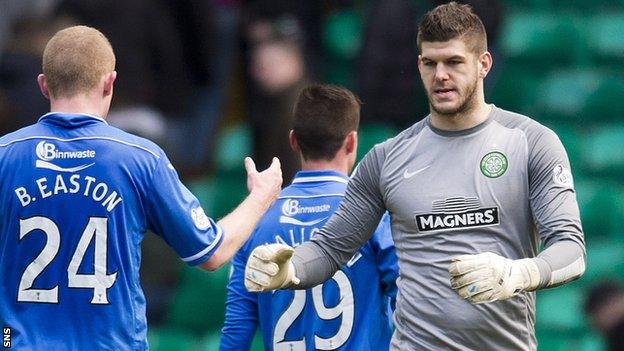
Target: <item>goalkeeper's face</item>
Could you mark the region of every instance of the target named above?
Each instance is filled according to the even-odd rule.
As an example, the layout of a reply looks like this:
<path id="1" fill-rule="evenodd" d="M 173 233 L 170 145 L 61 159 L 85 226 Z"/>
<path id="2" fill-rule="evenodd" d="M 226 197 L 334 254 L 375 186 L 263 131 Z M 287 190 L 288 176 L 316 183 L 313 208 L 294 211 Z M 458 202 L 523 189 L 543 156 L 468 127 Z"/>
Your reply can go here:
<path id="1" fill-rule="evenodd" d="M 420 73 L 429 101 L 432 111 L 442 115 L 454 115 L 471 111 L 483 97 L 483 88 L 482 79 L 490 68 L 484 70 L 483 55 L 487 55 L 486 62 L 489 58 L 489 65 L 491 65 L 491 56 L 487 52 L 479 57 L 469 49 L 462 39 L 452 39 L 444 42 L 422 42 L 418 65 Z"/>

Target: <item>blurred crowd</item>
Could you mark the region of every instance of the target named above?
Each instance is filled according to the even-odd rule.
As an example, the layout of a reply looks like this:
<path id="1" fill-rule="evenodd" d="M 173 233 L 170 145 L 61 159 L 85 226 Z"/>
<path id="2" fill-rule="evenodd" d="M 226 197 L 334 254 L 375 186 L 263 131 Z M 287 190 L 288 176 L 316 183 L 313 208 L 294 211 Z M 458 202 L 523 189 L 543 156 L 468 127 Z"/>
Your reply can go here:
<path id="1" fill-rule="evenodd" d="M 616 280 L 605 280 L 598 283 L 589 291 L 584 304 L 584 310 L 588 317 L 592 326 L 604 337 L 609 350 L 620 350 L 624 349 L 624 285 L 620 282 Z"/>
<path id="2" fill-rule="evenodd" d="M 34 79 L 40 71 L 41 54 L 48 38 L 59 29 L 74 24 L 86 24 L 97 28 L 107 35 L 116 52 L 118 77 L 109 123 L 144 136 L 163 146 L 185 179 L 200 176 L 214 170 L 214 140 L 220 129 L 231 120 L 243 120 L 251 126 L 254 151 L 260 167 L 266 166 L 274 154 L 282 160 L 286 182 L 293 176 L 298 162 L 286 144 L 292 101 L 302 86 L 311 82 L 327 82 L 341 84 L 356 91 L 365 103 L 363 107 L 363 122 L 376 122 L 402 129 L 426 115 L 427 107 L 417 73 L 417 52 L 415 48 L 416 22 L 423 12 L 442 1 L 366 0 L 288 1 L 284 0 L 136 0 L 114 1 L 81 0 L 3 0 L 0 27 L 0 133 L 6 133 L 33 122 L 47 111 L 47 102 L 41 97 Z M 492 34 L 497 33 L 500 9 L 496 1 L 473 2 Z"/>

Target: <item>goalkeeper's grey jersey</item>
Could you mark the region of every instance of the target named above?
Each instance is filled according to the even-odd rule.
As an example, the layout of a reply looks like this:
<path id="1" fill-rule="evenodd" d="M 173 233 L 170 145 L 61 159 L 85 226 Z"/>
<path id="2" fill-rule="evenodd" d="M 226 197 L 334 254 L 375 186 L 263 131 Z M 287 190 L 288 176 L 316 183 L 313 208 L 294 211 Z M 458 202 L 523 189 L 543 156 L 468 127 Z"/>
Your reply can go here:
<path id="1" fill-rule="evenodd" d="M 293 260 L 298 275 L 306 276 L 306 271 L 320 268 L 306 261 L 306 250 L 313 249 L 339 264 L 343 264 L 367 240 L 386 209 L 391 213 L 393 237 L 399 259 L 400 275 L 392 350 L 535 350 L 536 346 L 534 330 L 535 314 L 535 293 L 524 293 L 508 300 L 475 306 L 462 299 L 450 288 L 448 268 L 452 257 L 463 254 L 473 254 L 490 251 L 511 259 L 536 257 L 540 239 L 546 247 L 558 241 L 569 240 L 585 247 L 569 163 L 564 148 L 554 132 L 527 117 L 494 107 L 487 120 L 474 128 L 457 132 L 442 131 L 431 126 L 429 116 L 391 139 L 374 147 L 361 162 L 350 183 L 344 200 L 337 212 L 311 242 L 297 249 Z"/>

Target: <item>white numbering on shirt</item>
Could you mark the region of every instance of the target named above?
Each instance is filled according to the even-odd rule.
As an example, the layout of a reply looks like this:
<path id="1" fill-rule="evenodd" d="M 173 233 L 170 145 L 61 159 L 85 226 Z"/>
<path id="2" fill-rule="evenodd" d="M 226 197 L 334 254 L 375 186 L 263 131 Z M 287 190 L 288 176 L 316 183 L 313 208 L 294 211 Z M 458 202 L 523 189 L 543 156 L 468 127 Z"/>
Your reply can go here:
<path id="1" fill-rule="evenodd" d="M 67 270 L 68 276 L 68 286 L 74 288 L 93 288 L 92 304 L 108 304 L 106 290 L 115 283 L 117 272 L 107 275 L 107 218 L 95 217 L 90 217 L 87 225 L 83 232 Z M 40 216 L 20 220 L 20 240 L 30 233 L 40 229 L 46 236 L 46 243 L 40 254 L 26 268 L 19 283 L 17 301 L 22 302 L 58 303 L 58 285 L 51 289 L 32 289 L 34 281 L 53 260 L 57 254 L 61 243 L 61 236 L 57 225 L 48 218 Z M 78 274 L 78 270 L 88 247 L 88 245 L 95 238 L 94 274 Z"/>
<path id="2" fill-rule="evenodd" d="M 343 271 L 340 270 L 331 278 L 337 282 L 340 297 L 339 302 L 335 307 L 326 307 L 323 298 L 323 285 L 318 285 L 312 289 L 312 298 L 315 309 L 319 317 L 324 320 L 331 320 L 342 316 L 341 323 L 336 334 L 328 338 L 323 338 L 315 335 L 314 339 L 315 349 L 320 350 L 333 350 L 342 346 L 348 339 L 352 330 L 354 319 L 354 312 L 353 293 L 351 283 Z M 305 337 L 299 340 L 289 341 L 284 341 L 287 330 L 303 311 L 306 301 L 306 292 L 303 290 L 295 290 L 292 302 L 282 314 L 275 325 L 273 339 L 273 347 L 275 351 L 302 351 L 306 350 L 305 343 Z"/>

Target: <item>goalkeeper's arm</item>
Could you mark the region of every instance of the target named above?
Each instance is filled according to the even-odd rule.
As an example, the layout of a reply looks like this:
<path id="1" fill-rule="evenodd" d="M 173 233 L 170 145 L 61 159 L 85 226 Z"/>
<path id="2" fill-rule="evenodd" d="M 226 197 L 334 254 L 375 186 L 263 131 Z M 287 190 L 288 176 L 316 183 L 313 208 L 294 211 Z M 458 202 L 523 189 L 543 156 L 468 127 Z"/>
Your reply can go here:
<path id="1" fill-rule="evenodd" d="M 280 288 L 306 289 L 317 285 L 331 278 L 371 237 L 385 211 L 385 207 L 379 185 L 380 171 L 385 155 L 381 147 L 377 146 L 363 158 L 348 185 L 344 198 L 337 210 L 320 231 L 316 232 L 309 242 L 304 243 L 296 248 L 292 254 L 288 254 L 286 249 L 271 245 L 267 248 L 257 248 L 256 256 L 251 255 L 246 268 L 246 282 L 249 291 L 262 291 Z"/>

